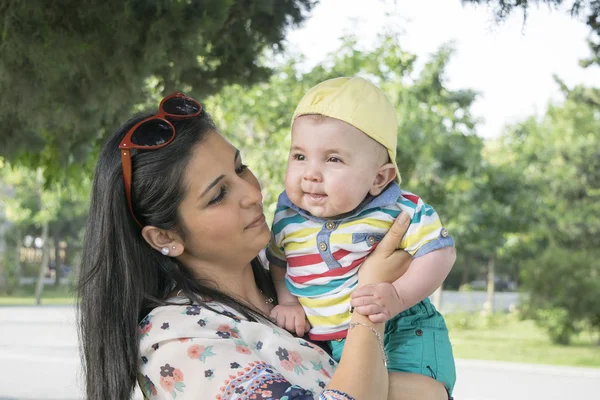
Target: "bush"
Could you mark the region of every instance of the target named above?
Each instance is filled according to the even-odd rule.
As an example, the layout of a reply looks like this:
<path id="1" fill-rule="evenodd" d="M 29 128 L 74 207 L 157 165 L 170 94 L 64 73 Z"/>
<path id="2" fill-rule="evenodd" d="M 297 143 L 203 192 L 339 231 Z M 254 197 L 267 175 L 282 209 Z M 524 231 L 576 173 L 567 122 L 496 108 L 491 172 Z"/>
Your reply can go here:
<path id="1" fill-rule="evenodd" d="M 569 311 L 564 308 L 553 308 L 549 309 L 542 309 L 537 311 L 536 316 L 536 323 L 547 331 L 552 342 L 557 344 L 568 345 L 570 342 L 572 336 L 580 332 L 580 330 L 569 317 Z"/>
<path id="2" fill-rule="evenodd" d="M 525 263 L 525 267 L 522 272 L 522 282 L 529 295 L 524 305 L 528 316 L 534 318 L 538 324 L 546 329 L 552 341 L 556 343 L 565 344 L 569 343 L 571 336 L 579 331 L 578 327 L 584 324 L 591 327 L 593 331 L 600 331 L 600 269 L 600 250 L 589 250 L 571 251 L 561 248 L 551 247 L 534 259 Z"/>

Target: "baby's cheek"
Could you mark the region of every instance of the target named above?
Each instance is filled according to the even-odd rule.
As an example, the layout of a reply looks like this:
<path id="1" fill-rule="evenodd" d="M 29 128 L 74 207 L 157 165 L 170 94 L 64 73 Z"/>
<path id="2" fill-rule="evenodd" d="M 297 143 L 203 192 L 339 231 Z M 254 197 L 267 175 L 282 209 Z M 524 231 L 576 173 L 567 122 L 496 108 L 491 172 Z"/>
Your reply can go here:
<path id="1" fill-rule="evenodd" d="M 336 207 L 335 214 L 341 214 L 346 213 L 351 211 L 358 206 L 361 200 L 356 201 L 357 194 L 352 189 L 352 184 L 350 181 L 348 185 L 340 185 L 332 190 L 333 202 L 332 202 Z"/>

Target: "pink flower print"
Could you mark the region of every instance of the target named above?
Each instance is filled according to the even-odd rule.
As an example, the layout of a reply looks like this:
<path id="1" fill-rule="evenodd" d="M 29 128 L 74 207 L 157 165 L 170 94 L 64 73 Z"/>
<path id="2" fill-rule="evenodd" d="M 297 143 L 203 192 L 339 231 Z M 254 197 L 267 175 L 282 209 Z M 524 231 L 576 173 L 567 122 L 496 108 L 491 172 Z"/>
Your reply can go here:
<path id="1" fill-rule="evenodd" d="M 173 378 L 175 382 L 179 382 L 183 381 L 183 375 L 182 371 L 178 368 L 176 368 L 173 372 Z"/>
<path id="2" fill-rule="evenodd" d="M 140 328 L 140 335 L 144 336 L 148 334 L 152 327 L 152 323 L 150 322 L 141 327 Z"/>
<path id="3" fill-rule="evenodd" d="M 183 392 L 186 386 L 183 382 L 183 372 L 178 368 L 173 367 L 169 364 L 164 364 L 166 365 L 160 367 L 161 371 L 160 372 L 160 384 L 163 389 L 172 395 L 173 398 L 176 398 L 177 392 Z"/>
<path id="4" fill-rule="evenodd" d="M 271 398 L 272 396 L 272 392 L 267 390 L 266 391 L 262 391 L 261 395 L 262 395 L 263 398 Z"/>
<path id="5" fill-rule="evenodd" d="M 236 351 L 239 353 L 244 354 L 250 354 L 252 353 L 250 349 L 246 346 L 241 345 L 237 345 L 236 347 Z"/>
<path id="6" fill-rule="evenodd" d="M 289 358 L 291 362 L 292 363 L 296 365 L 301 365 L 303 360 L 299 353 L 295 351 L 289 351 Z"/>
<path id="7" fill-rule="evenodd" d="M 204 346 L 197 345 L 193 345 L 189 347 L 187 352 L 188 356 L 192 359 L 196 359 L 200 358 L 201 355 L 204 350 Z"/>
<path id="8" fill-rule="evenodd" d="M 161 375 L 160 381 L 160 385 L 169 393 L 173 391 L 175 384 L 173 377 L 169 376 L 165 377 Z"/>
<path id="9" fill-rule="evenodd" d="M 289 371 L 293 371 L 294 369 L 294 365 L 288 360 L 282 360 L 281 363 L 282 367 L 286 370 Z"/>

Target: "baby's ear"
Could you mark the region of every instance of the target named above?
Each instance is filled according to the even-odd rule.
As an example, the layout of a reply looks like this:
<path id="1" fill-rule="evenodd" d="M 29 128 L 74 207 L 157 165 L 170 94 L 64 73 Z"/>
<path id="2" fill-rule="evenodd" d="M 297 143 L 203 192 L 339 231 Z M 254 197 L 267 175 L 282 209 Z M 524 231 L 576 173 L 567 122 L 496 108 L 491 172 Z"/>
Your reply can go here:
<path id="1" fill-rule="evenodd" d="M 382 166 L 378 169 L 377 173 L 374 179 L 372 187 L 369 192 L 371 195 L 376 196 L 380 194 L 391 181 L 395 179 L 396 173 L 396 169 L 392 163 L 387 163 Z"/>

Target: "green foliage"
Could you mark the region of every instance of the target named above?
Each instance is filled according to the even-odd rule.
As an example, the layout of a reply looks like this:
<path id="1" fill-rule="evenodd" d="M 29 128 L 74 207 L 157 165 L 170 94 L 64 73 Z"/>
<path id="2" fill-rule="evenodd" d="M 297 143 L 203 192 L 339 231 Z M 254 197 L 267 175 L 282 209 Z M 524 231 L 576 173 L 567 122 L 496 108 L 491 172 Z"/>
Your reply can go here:
<path id="1" fill-rule="evenodd" d="M 15 227 L 6 231 L 5 234 L 5 251 L 1 254 L 0 264 L 2 262 L 5 282 L 4 288 L 7 295 L 12 295 L 18 284 L 17 270 L 19 261 L 17 257 L 16 244 Z"/>
<path id="2" fill-rule="evenodd" d="M 217 91 L 224 85 L 235 83 L 250 84 L 267 78 L 271 71 L 258 62 L 265 49 L 280 50 L 287 27 L 303 22 L 316 0 L 194 0 L 178 1 L 166 0 L 146 1 L 138 0 L 116 1 L 64 0 L 58 1 L 27 0 L 0 2 L 0 93 L 0 122 L 3 140 L 0 155 L 34 167 L 42 166 L 47 176 L 63 176 L 66 170 L 76 177 L 90 154 L 96 154 L 99 141 L 131 115 L 135 104 L 144 104 L 151 94 L 183 90 L 200 98 Z"/>
<path id="3" fill-rule="evenodd" d="M 569 310 L 562 308 L 537 309 L 536 318 L 536 323 L 546 330 L 552 342 L 558 344 L 565 345 L 569 344 L 573 335 L 579 333 L 580 329 L 576 325 L 571 318 Z"/>
<path id="4" fill-rule="evenodd" d="M 564 344 L 569 343 L 570 336 L 578 332 L 580 326 L 584 323 L 594 330 L 600 331 L 600 310 L 598 306 L 600 302 L 600 253 L 596 250 L 573 250 L 556 247 L 551 247 L 538 256 L 526 262 L 523 271 L 523 281 L 529 293 L 529 299 L 526 312 L 537 320 L 541 326 L 545 327 L 554 342 Z"/>
<path id="5" fill-rule="evenodd" d="M 567 99 L 561 104 L 551 104 L 542 119 L 530 118 L 509 128 L 495 145 L 503 162 L 521 173 L 520 198 L 529 221 L 526 228 L 511 236 L 504 255 L 506 261 L 520 266 L 522 287 L 529 292 L 526 312 L 545 327 L 554 341 L 567 344 L 582 322 L 596 330 L 600 330 L 600 313 L 597 306 L 600 302 L 600 268 L 598 248 L 600 248 L 600 220 L 596 217 L 600 212 L 600 117 L 598 103 L 593 102 L 597 90 L 580 86 L 570 89 L 557 79 Z"/>

